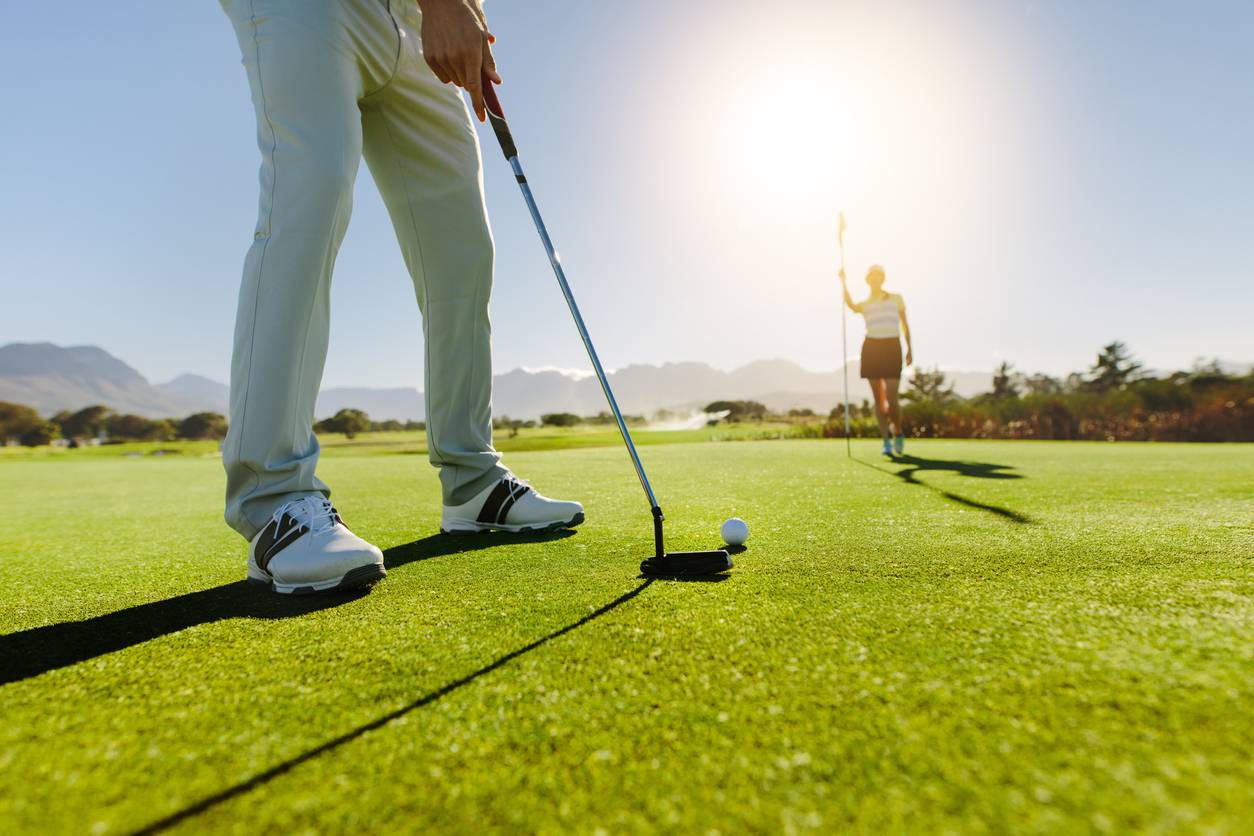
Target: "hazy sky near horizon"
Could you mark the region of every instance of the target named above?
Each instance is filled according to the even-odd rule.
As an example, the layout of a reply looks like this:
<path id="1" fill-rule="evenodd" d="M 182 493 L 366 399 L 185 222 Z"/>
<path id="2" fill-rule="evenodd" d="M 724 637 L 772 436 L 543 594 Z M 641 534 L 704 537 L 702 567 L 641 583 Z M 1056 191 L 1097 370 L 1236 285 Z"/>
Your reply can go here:
<path id="1" fill-rule="evenodd" d="M 1151 368 L 1183 367 L 1199 356 L 1254 362 L 1254 2 L 1091 2 L 707 0 L 592 3 L 569 0 L 494 0 L 487 6 L 506 86 L 500 90 L 534 188 L 606 366 L 698 359 L 725 370 L 758 358 L 784 357 L 821 371 L 841 362 L 835 219 L 845 209 L 851 286 L 859 293 L 867 264 L 879 262 L 908 304 L 919 362 L 977 371 L 1006 358 L 1025 371 L 1060 373 L 1087 366 L 1101 343 L 1123 338 Z M 0 340 L 100 345 L 159 382 L 188 371 L 226 380 L 240 269 L 256 218 L 258 161 L 252 107 L 233 32 L 216 2 L 80 4 L 69 17 L 34 4 L 0 0 L 0 161 Z M 385 211 L 362 164 L 352 222 L 336 268 L 327 385 L 418 385 L 422 353 L 418 310 Z M 493 308 L 495 368 L 589 366 L 524 208 L 490 133 L 482 132 L 488 201 L 499 254 Z M 863 326 L 850 319 L 850 351 L 855 351 Z"/>

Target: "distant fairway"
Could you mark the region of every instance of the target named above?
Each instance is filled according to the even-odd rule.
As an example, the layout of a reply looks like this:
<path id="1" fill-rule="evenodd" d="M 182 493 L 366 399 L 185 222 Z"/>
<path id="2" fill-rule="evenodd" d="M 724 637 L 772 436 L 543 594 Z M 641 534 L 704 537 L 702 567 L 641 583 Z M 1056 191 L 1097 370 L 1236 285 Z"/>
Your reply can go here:
<path id="1" fill-rule="evenodd" d="M 648 514 L 624 451 L 614 446 L 510 453 L 506 462 L 547 494 L 584 500 L 589 521 L 570 537 L 451 540 L 437 536 L 438 484 L 424 457 L 348 446 L 325 457 L 322 470 L 349 525 L 386 549 L 390 577 L 367 595 L 279 599 L 242 585 L 244 544 L 221 523 L 222 472 L 210 445 L 198 455 L 128 458 L 110 453 L 0 458 L 0 584 L 0 832 L 116 833 L 165 821 L 188 831 L 534 830 L 615 831 L 970 831 L 1245 830 L 1254 807 L 1254 446 L 910 441 L 914 462 L 885 463 L 872 442 L 855 442 L 852 462 L 839 441 L 652 444 L 644 448 L 676 548 L 712 547 L 725 516 L 744 516 L 753 535 L 724 582 L 644 582 L 636 570 L 651 545 Z"/>

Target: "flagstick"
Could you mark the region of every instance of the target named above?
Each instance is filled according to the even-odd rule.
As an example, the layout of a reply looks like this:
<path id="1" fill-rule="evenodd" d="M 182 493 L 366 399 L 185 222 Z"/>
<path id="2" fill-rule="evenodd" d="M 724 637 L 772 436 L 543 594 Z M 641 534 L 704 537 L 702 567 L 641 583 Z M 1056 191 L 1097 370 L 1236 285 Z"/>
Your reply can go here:
<path id="1" fill-rule="evenodd" d="M 847 452 L 847 457 L 852 458 L 850 434 L 851 429 L 848 393 L 847 343 L 845 335 L 846 329 L 846 314 L 844 310 L 844 302 L 842 297 L 841 303 L 842 307 L 842 346 L 844 381 L 844 404 L 845 432 Z"/>
<path id="2" fill-rule="evenodd" d="M 851 429 L 848 386 L 847 331 L 846 321 L 847 317 L 846 306 L 844 298 L 845 286 L 842 281 L 842 291 L 840 301 L 840 305 L 842 313 L 842 367 L 844 382 L 843 386 L 845 430 L 847 457 L 852 458 L 850 437 Z M 843 236 L 845 225 L 843 211 L 840 216 L 839 231 L 840 267 L 842 275 L 845 267 Z"/>

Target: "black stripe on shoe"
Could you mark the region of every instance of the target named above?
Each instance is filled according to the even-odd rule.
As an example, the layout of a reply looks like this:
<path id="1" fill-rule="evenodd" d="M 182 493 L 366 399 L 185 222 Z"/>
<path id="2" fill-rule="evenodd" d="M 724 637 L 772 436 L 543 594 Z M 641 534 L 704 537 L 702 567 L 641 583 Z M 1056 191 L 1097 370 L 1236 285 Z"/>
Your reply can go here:
<path id="1" fill-rule="evenodd" d="M 531 490 L 530 487 L 517 482 L 514 482 L 510 494 L 502 503 L 496 519 L 496 524 L 502 525 L 506 524 L 507 515 L 517 500 Z"/>
<path id="2" fill-rule="evenodd" d="M 515 483 L 509 479 L 502 479 L 496 486 L 485 501 L 477 520 L 480 524 L 496 524 L 501 506 L 512 494 L 512 487 Z"/>
<path id="3" fill-rule="evenodd" d="M 282 550 L 308 532 L 308 528 L 299 525 L 298 521 L 289 514 L 285 514 L 279 519 L 272 519 L 263 531 L 254 551 L 255 561 L 260 571 L 268 571 L 268 566 L 272 559 Z"/>

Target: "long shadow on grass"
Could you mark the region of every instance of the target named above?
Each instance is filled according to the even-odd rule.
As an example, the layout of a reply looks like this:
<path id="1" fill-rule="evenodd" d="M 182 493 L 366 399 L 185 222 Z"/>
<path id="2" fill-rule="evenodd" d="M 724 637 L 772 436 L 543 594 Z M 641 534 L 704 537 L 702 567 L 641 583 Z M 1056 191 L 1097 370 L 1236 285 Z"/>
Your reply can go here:
<path id="1" fill-rule="evenodd" d="M 252 777 L 193 804 L 135 832 L 137 834 L 151 834 L 161 832 L 261 786 L 314 758 L 338 748 L 438 700 L 511 662 L 519 657 L 587 624 L 635 598 L 653 583 L 652 579 L 644 581 L 632 589 L 591 613 L 544 636 L 501 656 L 472 672 L 420 697 L 405 705 L 282 762 Z"/>
<path id="2" fill-rule="evenodd" d="M 280 619 L 296 617 L 346 604 L 367 593 L 365 589 L 306 596 L 279 596 L 260 585 L 239 581 L 78 621 L 59 623 L 0 636 L 0 686 L 130 647 L 198 625 L 234 618 Z M 569 530 L 540 535 L 495 534 L 469 537 L 432 536 L 386 550 L 385 565 L 390 569 L 439 556 L 464 553 L 499 546 L 550 541 L 573 535 Z"/>
<path id="3" fill-rule="evenodd" d="M 473 535 L 450 535 L 436 534 L 405 544 L 393 547 L 384 551 L 385 566 L 390 570 L 411 563 L 443 556 L 466 553 L 501 546 L 532 544 L 558 541 L 575 535 L 575 530 L 562 529 L 557 531 L 538 533 L 518 533 L 496 532 Z"/>
<path id="4" fill-rule="evenodd" d="M 920 472 L 938 471 L 953 472 L 969 477 L 988 479 L 1019 479 L 1024 478 L 1021 474 L 1009 472 L 1012 466 L 987 463 L 947 460 L 925 459 L 914 456 L 894 456 L 889 460 L 895 464 L 905 464 L 905 468 L 894 470 L 855 458 L 854 461 L 881 472 L 888 473 L 909 484 L 922 486 L 947 499 L 963 506 L 990 513 L 1018 524 L 1034 524 L 1035 520 L 1015 510 L 974 500 L 955 493 L 938 488 L 916 478 Z"/>

